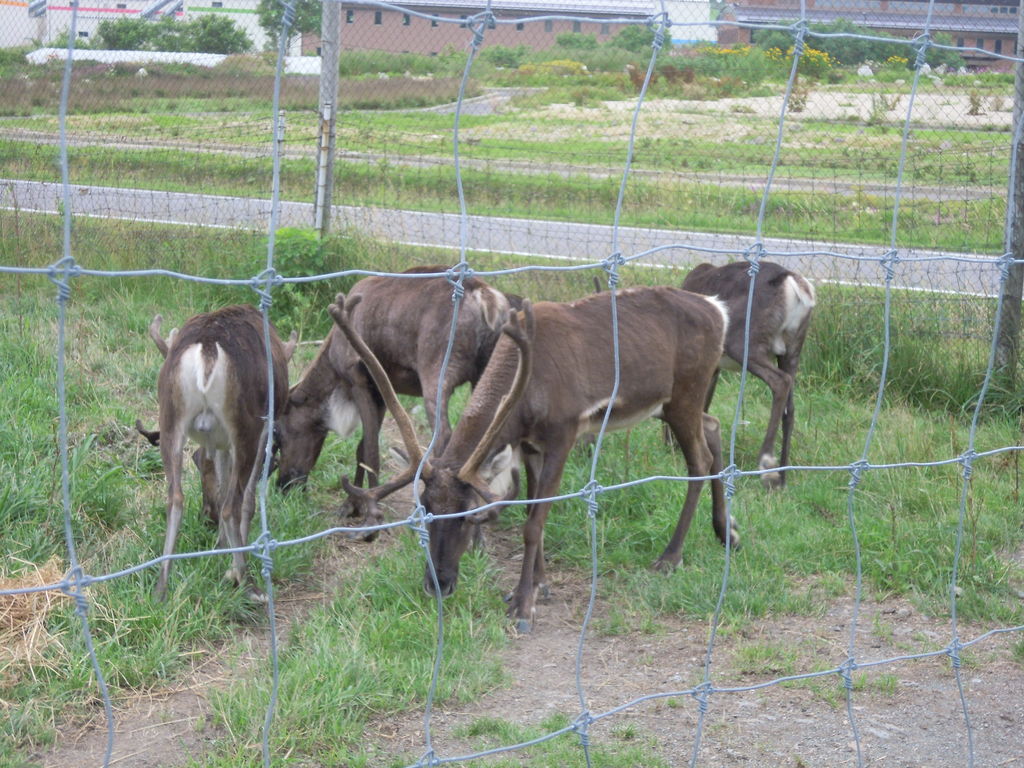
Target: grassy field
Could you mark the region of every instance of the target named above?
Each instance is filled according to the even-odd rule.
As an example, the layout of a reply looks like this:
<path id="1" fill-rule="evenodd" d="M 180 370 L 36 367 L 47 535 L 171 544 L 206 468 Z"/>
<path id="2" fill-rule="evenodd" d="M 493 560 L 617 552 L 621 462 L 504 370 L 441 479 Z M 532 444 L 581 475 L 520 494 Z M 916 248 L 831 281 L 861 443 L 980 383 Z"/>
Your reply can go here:
<path id="1" fill-rule="evenodd" d="M 771 616 L 821 616 L 836 598 L 851 596 L 856 562 L 847 517 L 849 465 L 863 455 L 881 366 L 880 295 L 852 288 L 822 285 L 798 387 L 794 461 L 801 465 L 784 493 L 766 494 L 754 478 L 740 480 L 733 503 L 745 546 L 734 555 L 721 618 L 724 628 L 740 629 Z M 336 553 L 332 539 L 276 550 L 273 577 L 280 597 L 329 590 L 282 637 L 280 702 L 270 738 L 273 753 L 325 765 L 377 765 L 389 762 L 363 736 L 369 723 L 423 707 L 436 641 L 435 604 L 421 591 L 422 554 L 414 535 L 401 532 L 345 561 L 345 572 L 324 576 Z M 164 482 L 158 453 L 134 432 L 134 421 L 156 422 L 155 379 L 161 361 L 145 330 L 157 311 L 171 328 L 199 310 L 256 298 L 249 288 L 228 288 L 162 278 L 74 278 L 68 308 L 67 379 L 73 527 L 80 560 L 88 574 L 101 574 L 155 557 L 163 535 Z M 0 471 L 7 480 L 0 492 L 0 557 L 6 576 L 18 576 L 54 558 L 66 568 L 56 439 L 54 286 L 43 276 L 5 275 L 0 285 Z M 267 627 L 265 614 L 220 580 L 221 557 L 177 562 L 167 603 L 152 602 L 153 570 L 90 588 L 90 620 L 100 662 L 116 704 L 171 685 L 202 659 L 230 660 L 245 653 L 238 636 Z M 714 610 L 725 556 L 705 521 L 706 498 L 685 546 L 683 567 L 668 577 L 647 572 L 675 519 L 682 490 L 677 480 L 659 480 L 601 494 L 597 530 L 600 609 L 593 628 L 600 635 L 656 633 L 666 621 L 705 622 Z M 963 478 L 958 464 L 869 470 L 853 498 L 867 596 L 899 596 L 927 615 L 946 616 Z M 891 379 L 868 456 L 873 465 L 954 459 L 966 450 L 972 407 L 986 362 L 985 345 L 935 333 L 956 303 L 931 305 L 933 333 L 920 333 L 927 320 L 895 310 Z M 29 660 L 0 669 L 0 765 L 23 766 L 68 728 L 96 713 L 97 693 L 72 606 L 57 600 L 45 623 L 52 639 Z M 984 628 L 1024 622 L 1024 573 L 1012 556 L 1021 546 L 1018 452 L 1008 449 L 976 460 L 968 489 L 956 608 L 962 620 Z M 79 264 L 101 270 L 169 267 L 187 274 L 242 278 L 261 271 L 266 249 L 261 237 L 239 232 L 186 230 L 138 224 L 76 221 L 73 251 Z M 510 642 L 499 587 L 503 564 L 492 551 L 468 555 L 457 594 L 445 602 L 445 648 L 436 700 L 453 706 L 508 683 L 497 653 Z M 253 765 L 268 696 L 266 667 L 245 668 L 212 695 L 216 741 L 199 766 Z M 337 524 L 339 466 L 349 470 L 354 443 L 333 440 L 312 475 L 308 492 L 284 496 L 268 491 L 273 538 L 284 542 Z M 598 480 L 605 487 L 648 476 L 685 474 L 683 459 L 664 446 L 657 423 L 610 436 L 599 461 Z M 55 219 L 0 211 L 0 264 L 43 267 L 60 251 L 60 222 Z M 584 502 L 559 503 L 547 526 L 548 571 L 586 580 L 591 565 Z M 398 269 L 451 256 L 389 246 L 341 234 L 317 253 L 320 269 Z M 343 282 L 283 293 L 272 314 L 282 333 L 300 326 L 304 340 L 318 338 L 328 326 L 322 307 Z M 540 299 L 569 299 L 591 292 L 591 274 L 525 273 L 493 280 L 498 287 Z M 739 468 L 753 468 L 769 401 L 763 385 L 750 381 L 734 451 Z M 974 446 L 978 453 L 1020 445 L 1019 414 L 1011 402 L 985 411 Z M 601 744 L 602 765 L 659 765 L 653 747 L 626 735 Z M 212 548 L 215 536 L 199 522 L 197 484 L 190 476 L 189 510 L 179 546 L 182 551 Z M 738 376 L 726 376 L 712 409 L 730 432 L 738 390 Z M 581 452 L 568 465 L 562 491 L 580 490 L 589 477 L 590 458 Z M 536 733 L 480 722 L 467 739 L 525 739 Z M 534 765 L 564 765 L 566 740 L 536 748 Z M 681 275 L 627 268 L 623 284 L 680 281 Z M 502 515 L 496 534 L 514 541 L 523 508 Z M 290 373 L 294 382 L 314 349 L 304 346 Z M 473 265 L 487 270 L 516 264 L 480 256 Z M 569 712 L 549 718 L 538 728 L 564 728 Z M 763 663 L 751 647 L 749 665 Z"/>
<path id="2" fill-rule="evenodd" d="M 865 473 L 851 501 L 849 465 L 863 456 L 886 349 L 881 290 L 820 284 L 819 304 L 802 361 L 792 473 L 786 492 L 766 495 L 755 478 L 740 479 L 732 504 L 745 545 L 733 555 L 721 617 L 722 636 L 739 639 L 737 675 L 797 673 L 798 651 L 775 638 L 743 640 L 746 632 L 771 621 L 818 619 L 852 595 L 857 560 L 847 514 L 855 515 L 866 600 L 899 600 L 927 617 L 947 617 L 963 480 L 960 464 L 927 465 L 963 455 L 987 362 L 994 303 L 967 295 L 894 293 L 885 397 L 867 455 L 872 465 L 899 464 Z M 287 764 L 369 766 L 409 763 L 367 735 L 426 706 L 437 639 L 435 604 L 421 590 L 423 553 L 414 534 L 403 529 L 365 547 L 344 546 L 338 535 L 276 550 L 273 577 L 282 612 L 281 685 L 270 750 Z M 72 280 L 66 345 L 73 534 L 85 572 L 99 575 L 149 560 L 161 551 L 166 490 L 159 454 L 134 431 L 135 418 L 154 425 L 159 357 L 145 331 L 157 311 L 168 328 L 215 306 L 256 300 L 253 291 L 160 277 L 81 277 Z M 271 60 L 239 56 L 213 72 L 157 67 L 143 80 L 130 68 L 77 67 L 68 122 L 71 183 L 266 197 L 271 187 L 270 126 Z M 608 223 L 618 195 L 636 92 L 622 68 L 643 56 L 603 51 L 588 75 L 530 74 L 481 62 L 468 95 L 496 86 L 516 91 L 494 114 L 462 116 L 463 179 L 470 213 Z M 223 556 L 176 562 L 167 603 L 152 601 L 153 569 L 90 587 L 90 623 L 99 661 L 117 708 L 176 686 L 204 665 L 221 668 L 224 680 L 209 691 L 211 711 L 190 730 L 212 734 L 196 768 L 256 765 L 269 692 L 265 613 L 221 580 Z M 642 114 L 622 220 L 626 226 L 752 233 L 775 146 L 783 67 L 768 79 L 698 75 L 689 83 L 656 82 Z M 764 235 L 888 245 L 909 78 L 894 69 L 868 83 L 843 73 L 832 82 L 803 80 L 806 104 L 788 118 Z M 594 545 L 599 579 L 593 637 L 656 637 L 679 622 L 701 635 L 716 608 L 725 556 L 708 526 L 706 497 L 684 548 L 684 566 L 668 577 L 647 571 L 678 515 L 681 481 L 660 479 L 602 493 L 593 543 L 583 501 L 560 502 L 546 527 L 548 571 L 573 584 L 587 584 Z M 66 569 L 56 415 L 56 287 L 44 276 L 6 273 L 0 279 L 0 574 L 9 581 Z M 922 81 L 920 103 L 933 110 L 910 128 L 898 245 L 992 254 L 1002 252 L 1010 136 L 1005 121 L 1013 80 L 988 73 Z M 450 56 L 349 61 L 343 78 L 335 204 L 457 211 L 449 113 L 419 109 L 453 101 L 462 61 Z M 957 616 L 976 630 L 1021 624 L 1020 387 L 997 382 L 989 393 L 973 447 L 979 454 L 968 484 L 957 583 Z M 35 766 L 76 727 L 96 721 L 101 705 L 72 604 L 55 596 L 27 659 L 0 659 L 0 768 Z M 509 588 L 524 509 L 509 509 L 495 525 L 496 548 L 466 555 L 458 592 L 444 603 L 445 645 L 435 702 L 457 709 L 511 684 L 502 653 L 513 643 L 500 594 Z M 263 270 L 267 246 L 261 234 L 75 219 L 71 247 L 78 265 L 97 270 L 168 269 L 209 278 L 248 278 Z M 0 62 L 0 178 L 59 180 L 56 109 L 61 67 L 30 68 L 5 55 Z M 319 247 L 307 232 L 281 232 L 275 264 L 286 275 L 452 262 L 452 253 L 402 248 L 342 232 Z M 272 537 L 283 542 L 339 525 L 340 474 L 350 470 L 355 442 L 331 439 L 304 493 L 267 492 Z M 287 127 L 280 188 L 286 200 L 312 200 L 317 92 L 313 78 L 288 77 L 282 91 Z M 597 477 L 606 488 L 653 475 L 680 477 L 686 466 L 651 423 L 607 437 Z M 0 265 L 44 268 L 63 253 L 59 219 L 0 209 Z M 324 306 L 356 278 L 275 289 L 272 318 L 280 331 L 315 341 L 330 327 Z M 494 278 L 497 287 L 537 299 L 574 299 L 592 291 L 592 274 L 531 271 Z M 594 747 L 596 763 L 613 767 L 666 765 L 657 747 L 627 721 Z M 575 713 L 566 708 L 528 727 L 481 717 L 457 735 L 478 749 L 568 727 Z M 729 461 L 752 470 L 770 403 L 762 383 L 750 380 Z M 213 548 L 215 535 L 198 520 L 198 484 L 191 474 L 180 551 Z M 740 381 L 726 374 L 711 409 L 730 436 Z M 579 740 L 559 739 L 530 749 L 531 766 L 563 766 Z M 622 284 L 681 283 L 682 274 L 629 266 Z M 562 491 L 580 490 L 589 479 L 590 457 L 581 451 L 568 464 Z M 469 254 L 478 271 L 525 265 L 520 259 Z M 838 685 L 807 683 L 828 708 L 841 706 Z M 316 348 L 302 346 L 290 368 L 295 382 Z M 884 693 L 897 684 L 884 676 L 856 681 Z M 1014 638 L 1010 663 L 1024 666 L 1024 641 Z M 910 653 L 933 647 L 915 634 L 901 650 Z"/>
<path id="3" fill-rule="evenodd" d="M 271 184 L 270 98 L 274 79 L 264 59 L 245 69 L 243 57 L 211 72 L 158 70 L 140 81 L 127 68 L 84 70 L 76 76 L 68 118 L 71 180 L 76 183 L 267 197 Z M 460 116 L 460 154 L 467 205 L 474 214 L 606 223 L 618 197 L 636 93 L 621 69 L 555 77 L 517 76 L 480 62 L 469 96 L 500 86 L 512 93 L 489 114 Z M 641 114 L 621 221 L 624 225 L 726 233 L 749 232 L 757 222 L 764 182 L 773 160 L 784 81 L 781 68 L 775 78 L 750 87 L 741 80 L 702 76 L 672 89 L 662 80 L 651 91 Z M 887 71 L 868 83 L 847 75 L 839 82 L 803 81 L 805 104 L 787 116 L 771 200 L 765 212 L 765 235 L 888 245 L 909 91 L 908 81 Z M 923 80 L 908 138 L 898 236 L 900 246 L 994 254 L 1002 251 L 1010 143 L 1011 79 L 995 76 L 973 78 L 948 74 L 939 83 Z M 337 125 L 336 203 L 436 211 L 457 210 L 455 174 L 451 167 L 453 114 L 419 107 L 450 103 L 457 92 L 457 61 L 447 61 L 431 76 L 385 67 L 386 80 L 355 73 L 342 78 L 343 107 Z M 0 177 L 57 180 L 57 68 L 11 68 L 9 110 L 0 119 Z M 317 126 L 315 80 L 289 75 L 281 88 L 286 127 L 281 187 L 285 200 L 312 200 Z M 229 98 L 223 89 L 233 82 L 238 94 Z"/>

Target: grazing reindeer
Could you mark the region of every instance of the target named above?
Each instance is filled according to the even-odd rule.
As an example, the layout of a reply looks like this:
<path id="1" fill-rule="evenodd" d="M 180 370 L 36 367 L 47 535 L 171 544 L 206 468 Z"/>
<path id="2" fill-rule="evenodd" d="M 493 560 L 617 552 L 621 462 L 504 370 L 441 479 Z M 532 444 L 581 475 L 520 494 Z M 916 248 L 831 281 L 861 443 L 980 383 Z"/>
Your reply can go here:
<path id="1" fill-rule="evenodd" d="M 200 444 L 193 457 L 201 475 L 205 512 L 219 527 L 218 546 L 245 547 L 255 504 L 255 487 L 264 459 L 269 387 L 262 315 L 252 306 L 232 306 L 192 317 L 166 340 L 159 336 L 161 317 L 155 317 L 149 332 L 165 359 L 158 378 L 159 432 L 146 432 L 137 421 L 137 428 L 160 450 L 168 485 L 167 527 L 163 552 L 164 557 L 173 554 L 185 503 L 182 488 L 182 453 L 188 437 Z M 274 414 L 280 412 L 287 396 L 287 363 L 294 349 L 295 335 L 284 345 L 271 327 L 271 351 L 274 386 Z M 240 585 L 246 581 L 244 554 L 232 553 L 232 565 L 226 575 Z M 171 563 L 164 559 L 153 595 L 160 600 L 165 598 Z M 249 593 L 260 598 L 261 592 L 253 585 Z"/>
<path id="2" fill-rule="evenodd" d="M 504 294 L 476 278 L 464 280 L 464 295 L 456 324 L 455 338 L 444 382 L 439 381 L 448 340 L 452 310 L 452 286 L 445 277 L 411 278 L 371 276 L 360 281 L 351 290 L 351 300 L 366 299 L 351 320 L 382 365 L 399 393 L 423 397 L 429 424 L 440 423 L 439 446 L 443 446 L 451 433 L 447 404 L 454 389 L 464 383 L 477 383 L 511 310 Z M 320 351 L 299 382 L 291 390 L 280 422 L 281 444 L 277 483 L 283 488 L 304 482 L 319 456 L 329 430 L 347 438 L 360 424 L 363 432 L 357 448 L 355 483 L 362 486 L 364 473 L 370 486 L 376 485 L 380 465 L 379 433 L 385 410 L 379 391 L 358 357 L 337 327 L 333 326 Z M 412 268 L 406 274 L 443 273 L 447 269 L 441 265 Z M 435 414 L 438 388 L 441 392 L 440 414 Z"/>
<path id="3" fill-rule="evenodd" d="M 765 437 L 760 450 L 760 470 L 788 466 L 790 443 L 794 421 L 794 385 L 799 361 L 816 298 L 813 285 L 798 273 L 771 262 L 762 261 L 755 279 L 749 326 L 750 337 L 747 356 L 747 370 L 766 383 L 772 393 L 772 405 Z M 727 306 L 730 318 L 722 366 L 738 370 L 742 367 L 749 286 L 751 280 L 746 262 L 735 262 L 719 267 L 704 263 L 697 266 L 684 278 L 683 289 L 716 297 Z M 785 486 L 785 470 L 762 474 L 762 481 L 768 489 Z M 775 440 L 780 421 L 782 426 L 781 460 L 775 458 Z M 718 376 L 717 371 L 707 395 L 706 409 L 710 406 Z"/>
<path id="4" fill-rule="evenodd" d="M 611 293 L 595 294 L 568 304 L 545 302 L 529 305 L 511 318 L 445 449 L 423 466 L 421 500 L 428 514 L 436 516 L 457 514 L 495 500 L 502 492 L 491 483 L 521 459 L 526 468 L 528 499 L 541 499 L 557 495 L 567 456 L 579 435 L 599 431 L 607 410 L 611 408 L 608 429 L 625 429 L 653 415 L 667 422 L 685 455 L 689 476 L 700 479 L 721 470 L 721 446 L 717 420 L 703 414 L 704 399 L 722 353 L 726 324 L 725 308 L 717 300 L 669 287 L 625 289 L 617 297 L 621 368 L 619 389 L 614 404 L 609 402 L 614 380 Z M 387 378 L 354 327 L 342 294 L 329 309 L 336 323 L 364 359 L 400 425 L 411 463 L 400 477 L 367 491 L 343 481 L 354 502 L 368 507 L 367 518 L 374 516 L 377 501 L 411 481 L 422 458 L 410 421 L 388 385 Z M 522 633 L 530 630 L 537 590 L 546 590 L 542 530 L 552 502 L 531 504 L 524 530 L 524 555 L 520 580 L 510 599 L 509 613 Z M 460 559 L 483 512 L 472 515 L 446 518 L 429 523 L 431 561 L 442 597 L 455 591 Z M 652 567 L 668 571 L 680 563 L 682 544 L 698 502 L 703 479 L 690 480 L 683 506 L 671 540 Z M 738 547 L 738 534 L 726 514 L 721 478 L 712 478 L 713 524 L 719 539 Z M 429 563 L 424 582 L 428 594 L 435 591 Z"/>

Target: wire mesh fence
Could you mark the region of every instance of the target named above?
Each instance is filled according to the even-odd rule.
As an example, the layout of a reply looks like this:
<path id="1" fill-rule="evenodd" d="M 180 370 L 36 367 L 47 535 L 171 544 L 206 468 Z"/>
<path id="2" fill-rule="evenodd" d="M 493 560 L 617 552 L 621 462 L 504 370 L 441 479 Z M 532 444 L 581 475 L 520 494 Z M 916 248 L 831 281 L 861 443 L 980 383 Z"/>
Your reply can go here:
<path id="1" fill-rule="evenodd" d="M 81 304 L 140 283 L 172 283 L 184 306 L 253 290 L 267 324 L 280 300 L 419 263 L 446 263 L 457 315 L 464 281 L 475 274 L 535 299 L 577 297 L 610 286 L 613 312 L 622 286 L 654 280 L 674 284 L 698 261 L 749 260 L 752 298 L 761 261 L 776 261 L 815 280 L 821 305 L 803 368 L 810 382 L 858 379 L 866 405 L 855 428 L 862 447 L 829 462 L 795 464 L 791 475 L 843 474 L 845 527 L 853 576 L 846 656 L 749 685 L 724 682 L 716 675 L 716 648 L 736 553 L 727 546 L 708 620 L 708 642 L 692 683 L 661 686 L 592 712 L 583 673 L 602 573 L 599 525 L 603 506 L 618 492 L 636 492 L 667 474 L 653 464 L 619 477 L 600 462 L 605 423 L 593 455 L 558 499 L 585 507 L 579 533 L 589 544 L 590 593 L 575 655 L 577 712 L 539 735 L 457 755 L 431 739 L 435 698 L 453 662 L 445 645 L 447 608 L 438 597 L 423 702 L 423 751 L 415 765 L 463 763 L 575 735 L 581 765 L 595 763 L 594 727 L 664 699 L 695 703 L 691 742 L 669 764 L 703 764 L 708 712 L 745 693 L 825 678 L 839 678 L 852 747 L 845 761 L 867 764 L 855 690 L 858 672 L 922 659 L 949 658 L 961 719 L 955 764 L 1021 759 L 1019 747 L 978 751 L 962 670 L 964 653 L 1023 629 L 1012 589 L 1019 580 L 1019 522 L 993 546 L 1004 591 L 978 633 L 963 639 L 958 615 L 966 534 L 974 566 L 978 515 L 971 479 L 979 463 L 1005 469 L 1018 453 L 1020 439 L 976 439 L 993 392 L 995 339 L 1012 257 L 1006 214 L 1015 193 L 1012 64 L 1015 6 L 992 6 L 988 16 L 912 3 L 915 13 L 863 15 L 872 9 L 837 6 L 829 18 L 801 7 L 729 11 L 713 19 L 696 4 L 591 4 L 572 13 L 538 5 L 530 14 L 493 4 L 466 14 L 453 6 L 343 4 L 332 229 L 353 240 L 367 235 L 386 244 L 359 267 L 321 250 L 305 274 L 289 273 L 287 229 L 312 226 L 320 124 L 318 75 L 310 73 L 319 39 L 291 28 L 316 25 L 319 12 L 285 5 L 282 21 L 241 24 L 260 45 L 277 40 L 276 54 L 171 61 L 108 55 L 93 44 L 115 39 L 105 12 L 147 12 L 150 6 L 63 12 L 49 7 L 25 36 L 50 46 L 31 68 L 8 60 L 0 125 L 4 292 L 20 310 L 29 281 L 49 280 L 57 294 L 54 316 L 28 330 L 55 343 L 56 400 L 28 408 L 54 414 L 60 522 L 68 571 L 59 582 L 0 590 L 5 599 L 58 591 L 73 599 L 83 648 L 108 726 L 103 765 L 112 763 L 116 719 L 102 657 L 94 647 L 93 591 L 118 581 L 143 594 L 146 575 L 166 558 L 123 559 L 110 572 L 92 573 L 79 560 L 77 542 L 106 536 L 72 482 L 84 395 L 77 346 L 96 321 Z M 880 496 L 892 509 L 905 503 L 898 479 L 887 498 L 870 479 L 952 467 L 957 476 L 941 485 L 949 537 L 939 591 L 948 593 L 947 635 L 924 649 L 878 659 L 859 646 L 864 571 L 861 534 Z M 265 717 L 258 736 L 264 765 L 291 763 L 286 737 L 278 735 L 280 666 L 274 585 L 289 550 L 351 532 L 351 526 L 312 525 L 283 537 L 273 519 L 277 497 L 262 478 L 252 553 L 267 596 L 268 656 Z M 965 428 L 939 453 L 910 458 L 879 451 L 877 434 L 891 400 L 959 412 Z M 738 448 L 748 382 L 744 374 L 724 430 L 726 510 L 743 511 L 738 485 L 763 473 Z M 191 254 L 210 229 L 243 246 L 250 272 L 211 253 Z M 383 527 L 412 530 L 425 551 L 436 515 L 414 494 L 411 513 Z M 143 410 L 152 371 L 127 375 L 120 415 Z M 34 502 L 12 481 L 3 509 L 12 526 L 30 521 Z M 198 547 L 173 557 L 194 562 L 227 550 Z M 202 13 L 166 7 L 162 26 Z M 94 223 L 114 219 L 131 225 L 104 236 Z M 8 557 L 35 552 L 39 544 L 16 542 Z M 113 664 L 116 687 L 131 685 L 122 666 Z M 844 369 L 826 352 L 848 348 Z M 894 559 L 897 571 L 916 556 L 908 550 Z M 35 240 L 53 257 L 38 265 Z M 896 22 L 913 26 L 907 36 L 892 34 Z M 865 27 L 834 26 L 851 15 Z M 953 386 L 950 370 L 962 371 L 965 384 Z M 29 375 L 15 363 L 11 380 Z M 997 394 L 1012 405 L 1012 387 Z"/>

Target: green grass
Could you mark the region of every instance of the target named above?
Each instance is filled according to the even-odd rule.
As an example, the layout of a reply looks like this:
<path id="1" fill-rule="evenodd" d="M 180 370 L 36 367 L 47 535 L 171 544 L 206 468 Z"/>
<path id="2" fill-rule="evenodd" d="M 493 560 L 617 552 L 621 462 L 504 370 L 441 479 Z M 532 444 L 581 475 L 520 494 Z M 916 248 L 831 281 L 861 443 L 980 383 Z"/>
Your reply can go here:
<path id="1" fill-rule="evenodd" d="M 173 191 L 263 197 L 271 186 L 272 166 L 270 158 L 249 158 L 174 150 L 134 150 L 125 152 L 95 147 L 74 148 L 69 152 L 74 184 L 127 185 Z M 611 169 L 605 176 L 542 174 L 498 175 L 468 168 L 461 175 L 471 213 L 607 224 L 617 202 L 621 180 Z M 620 222 L 626 226 L 714 232 L 747 232 L 756 223 L 763 193 L 757 188 L 706 183 L 677 183 L 662 179 L 636 178 L 629 185 Z M 860 192 L 841 207 L 832 196 L 808 192 L 774 192 L 766 208 L 764 235 L 887 245 L 891 239 L 892 205 L 880 197 Z M 372 165 L 338 163 L 336 175 L 337 203 L 452 212 L 458 209 L 454 169 L 442 166 L 419 168 L 383 161 Z M 1003 199 L 949 201 L 913 200 L 901 204 L 899 242 L 904 246 L 997 254 L 1002 248 Z M 55 147 L 0 141 L 0 172 L 7 176 L 40 181 L 57 181 L 58 151 Z M 312 160 L 283 160 L 279 186 L 284 199 L 312 202 L 312 191 L 308 181 L 314 173 Z"/>
<path id="2" fill-rule="evenodd" d="M 164 482 L 158 454 L 133 431 L 134 418 L 156 422 L 155 379 L 161 361 L 145 331 L 154 313 L 163 312 L 167 328 L 213 306 L 256 298 L 249 288 L 227 288 L 161 278 L 74 278 L 68 308 L 67 378 L 74 532 L 80 560 L 91 575 L 126 567 L 157 555 L 163 536 Z M 424 706 L 436 641 L 434 603 L 421 591 L 423 552 L 410 532 L 398 531 L 392 548 L 368 545 L 364 559 L 282 636 L 280 700 L 271 743 L 274 751 L 334 764 L 378 765 L 382 758 L 363 737 L 368 722 Z M 153 570 L 90 589 L 92 634 L 116 703 L 140 691 L 174 684 L 196 658 L 220 657 L 236 668 L 237 681 L 216 694 L 209 724 L 219 734 L 202 766 L 252 764 L 269 693 L 266 664 L 245 665 L 240 631 L 265 631 L 266 617 L 221 580 L 223 557 L 176 562 L 167 604 L 152 602 Z M 7 479 L 0 490 L 0 563 L 65 557 L 56 440 L 54 287 L 45 276 L 6 276 L 0 289 L 0 470 Z M 755 479 L 741 479 L 732 503 L 744 544 L 733 556 L 722 622 L 731 628 L 776 615 L 821 616 L 836 598 L 849 596 L 855 566 L 847 515 L 849 471 L 840 469 L 794 473 L 785 493 L 766 494 Z M 680 483 L 663 479 L 601 494 L 597 522 L 601 612 L 594 629 L 604 634 L 655 632 L 670 618 L 703 621 L 715 611 L 725 553 L 711 533 L 705 497 L 686 543 L 682 568 L 667 577 L 645 570 L 664 546 L 682 497 Z M 934 332 L 900 335 L 887 397 L 869 456 L 873 464 L 957 457 L 965 448 L 971 398 L 985 363 L 986 308 L 970 316 L 975 340 L 941 335 L 942 322 L 965 301 L 905 304 L 896 296 L 895 327 L 905 328 L 911 319 Z M 955 466 L 868 471 L 853 499 L 868 596 L 901 595 L 929 614 L 946 614 L 962 479 Z M 878 328 L 864 320 L 879 312 L 877 292 L 822 286 L 798 390 L 794 462 L 804 465 L 845 466 L 862 454 L 880 361 Z M 1007 557 L 1021 545 L 1015 452 L 978 459 L 970 483 L 959 577 L 961 619 L 1006 627 L 1022 621 L 1020 568 Z M 56 641 L 37 664 L 0 676 L 0 701 L 9 702 L 0 731 L 0 764 L 49 741 L 99 703 L 72 608 L 62 603 L 47 620 Z M 206 276 L 245 277 L 262 270 L 266 253 L 261 235 L 78 219 L 72 242 L 77 262 L 94 269 L 135 269 L 160 266 Z M 445 603 L 446 645 L 437 700 L 461 705 L 506 682 L 499 655 L 507 640 L 499 563 L 491 554 L 471 553 L 463 564 L 458 593 Z M 304 494 L 268 493 L 273 535 L 280 542 L 335 525 L 339 468 L 350 464 L 354 443 L 331 440 Z M 650 474 L 684 475 L 686 466 L 664 445 L 656 423 L 608 437 L 598 477 L 605 487 Z M 60 223 L 51 217 L 0 213 L 0 263 L 41 267 L 60 254 Z M 571 500 L 557 504 L 546 526 L 549 571 L 586 579 L 591 564 L 585 504 Z M 329 267 L 396 269 L 451 257 L 339 236 L 314 255 Z M 300 592 L 315 580 L 330 541 L 277 549 L 273 577 L 281 594 Z M 501 287 L 537 298 L 565 299 L 591 292 L 590 275 L 527 273 L 494 281 Z M 750 381 L 734 459 L 741 468 L 753 468 L 768 408 L 767 390 Z M 613 729 L 599 744 L 603 765 L 659 765 L 657 752 L 642 731 Z M 1020 444 L 1019 421 L 1009 408 L 992 408 L 980 424 L 978 450 Z M 282 333 L 299 323 L 306 338 L 324 332 L 323 301 L 292 301 L 272 309 Z M 216 536 L 198 520 L 198 489 L 191 475 L 180 551 L 212 548 Z M 498 731 L 483 721 L 463 737 L 480 747 L 544 733 L 550 722 Z M 530 749 L 531 765 L 560 765 L 580 748 L 571 735 Z M 751 673 L 789 669 L 793 662 L 777 647 L 753 648 L 743 661 Z M 712 408 L 729 434 L 739 377 L 725 374 Z M 580 452 L 568 463 L 562 491 L 580 490 L 589 478 L 589 458 Z M 680 275 L 630 267 L 625 282 L 679 281 Z M 501 535 L 517 540 L 522 508 L 501 515 Z M 297 239 L 291 268 L 302 268 L 302 238 Z M 305 348 L 292 367 L 293 379 L 313 350 Z M 480 257 L 473 265 L 483 269 L 509 262 Z M 929 367 L 933 393 L 921 382 Z"/>

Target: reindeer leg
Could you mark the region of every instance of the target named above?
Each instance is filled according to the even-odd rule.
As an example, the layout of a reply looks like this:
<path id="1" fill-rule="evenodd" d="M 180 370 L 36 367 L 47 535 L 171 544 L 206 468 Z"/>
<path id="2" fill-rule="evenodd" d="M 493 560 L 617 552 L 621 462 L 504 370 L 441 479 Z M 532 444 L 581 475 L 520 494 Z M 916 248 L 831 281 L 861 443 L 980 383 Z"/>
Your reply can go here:
<path id="1" fill-rule="evenodd" d="M 775 456 L 775 442 L 779 425 L 783 422 L 784 412 L 793 387 L 793 379 L 790 374 L 765 361 L 750 359 L 748 363 L 748 371 L 764 381 L 772 393 L 772 404 L 767 429 L 760 451 L 759 466 L 762 470 L 776 468 L 779 464 Z M 769 489 L 780 488 L 785 482 L 780 472 L 769 472 L 762 475 L 762 483 Z"/>
<path id="2" fill-rule="evenodd" d="M 536 587 L 536 591 L 541 600 L 547 602 L 550 598 L 550 589 L 546 579 L 544 548 L 544 537 L 542 528 L 537 551 L 534 561 L 533 580 Z M 535 453 L 527 453 L 524 458 L 527 474 L 527 498 L 542 498 L 537 487 L 542 468 L 542 455 Z"/>
<path id="3" fill-rule="evenodd" d="M 712 453 L 704 434 L 702 413 L 695 413 L 693 408 L 680 409 L 677 400 L 666 404 L 663 417 L 670 427 L 684 454 L 689 477 L 702 477 L 708 475 L 712 466 Z M 686 495 L 675 530 L 665 549 L 652 566 L 654 570 L 668 572 L 674 570 L 681 561 L 681 548 L 699 500 L 704 480 L 689 480 Z M 713 517 L 724 516 L 724 511 L 714 510 Z"/>
<path id="4" fill-rule="evenodd" d="M 522 635 L 530 632 L 535 612 L 535 604 L 539 583 L 535 581 L 536 574 L 544 579 L 543 552 L 543 530 L 552 502 L 543 502 L 530 506 L 523 532 L 524 540 L 524 553 L 520 580 L 509 602 L 508 615 L 516 621 L 516 630 Z M 532 470 L 533 462 L 527 462 L 529 498 L 546 498 L 556 494 L 560 485 L 566 459 L 574 441 L 570 432 L 565 434 L 569 436 L 554 437 L 544 454 L 531 457 L 540 467 L 539 473 Z M 531 489 L 537 477 L 535 492 Z"/>
<path id="5" fill-rule="evenodd" d="M 727 538 L 731 549 L 735 550 L 739 548 L 740 542 L 739 534 L 734 521 L 727 513 L 725 501 L 723 483 L 721 477 L 716 477 L 710 481 L 712 496 L 712 522 L 717 537 L 722 544 L 726 544 Z M 710 475 L 720 475 L 723 469 L 723 460 L 721 430 L 718 419 L 705 413 L 703 417 L 703 427 L 706 442 L 712 456 Z"/>
<path id="6" fill-rule="evenodd" d="M 160 447 L 168 484 L 168 502 L 166 518 L 167 525 L 163 550 L 163 557 L 169 557 L 174 551 L 183 513 L 184 499 L 182 488 L 182 467 L 185 438 L 184 429 L 179 426 L 171 430 L 164 430 L 164 436 Z M 161 563 L 159 576 L 154 591 L 154 597 L 159 601 L 166 599 L 166 593 L 172 561 L 167 559 Z M 167 419 L 169 425 L 173 424 L 173 419 Z"/>

